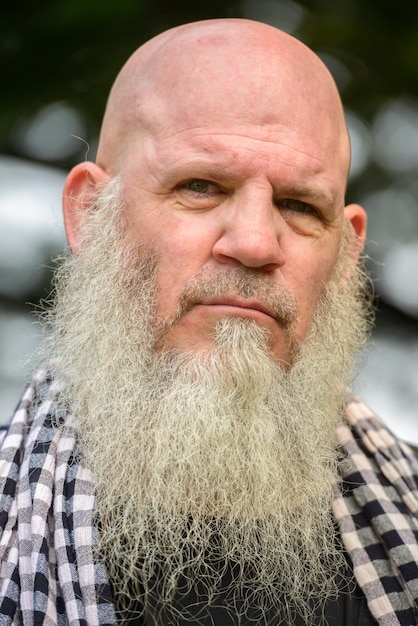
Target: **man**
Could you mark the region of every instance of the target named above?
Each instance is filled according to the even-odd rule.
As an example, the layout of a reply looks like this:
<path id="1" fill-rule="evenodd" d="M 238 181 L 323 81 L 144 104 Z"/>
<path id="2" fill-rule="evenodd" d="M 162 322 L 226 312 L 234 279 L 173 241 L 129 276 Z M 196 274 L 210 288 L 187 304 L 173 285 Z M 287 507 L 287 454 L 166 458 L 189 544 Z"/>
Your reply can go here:
<path id="1" fill-rule="evenodd" d="M 163 33 L 141 47 L 126 63 L 113 86 L 105 114 L 96 163 L 82 162 L 69 173 L 64 191 L 65 226 L 72 253 L 58 271 L 51 334 L 40 357 L 42 366 L 27 389 L 3 438 L 0 472 L 4 483 L 1 505 L 1 624 L 354 624 L 417 624 L 417 548 L 418 466 L 410 448 L 395 440 L 368 408 L 347 392 L 358 351 L 366 339 L 369 318 L 363 276 L 358 260 L 365 237 L 366 216 L 360 205 L 343 205 L 351 151 L 342 108 L 334 82 L 320 60 L 299 41 L 263 23 L 232 19 L 188 24 Z"/>

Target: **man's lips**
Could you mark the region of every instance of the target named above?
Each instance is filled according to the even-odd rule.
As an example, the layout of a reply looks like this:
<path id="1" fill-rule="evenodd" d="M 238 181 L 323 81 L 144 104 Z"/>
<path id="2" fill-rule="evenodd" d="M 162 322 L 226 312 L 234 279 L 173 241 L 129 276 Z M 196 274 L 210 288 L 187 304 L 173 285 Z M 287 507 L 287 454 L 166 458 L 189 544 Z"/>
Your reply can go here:
<path id="1" fill-rule="evenodd" d="M 195 306 L 202 305 L 200 306 L 216 307 L 232 309 L 236 309 L 236 313 L 239 314 L 239 310 L 247 310 L 250 315 L 251 312 L 260 313 L 276 320 L 276 317 L 268 307 L 262 303 L 254 299 L 246 299 L 222 297 L 223 298 L 215 298 L 197 303 Z"/>

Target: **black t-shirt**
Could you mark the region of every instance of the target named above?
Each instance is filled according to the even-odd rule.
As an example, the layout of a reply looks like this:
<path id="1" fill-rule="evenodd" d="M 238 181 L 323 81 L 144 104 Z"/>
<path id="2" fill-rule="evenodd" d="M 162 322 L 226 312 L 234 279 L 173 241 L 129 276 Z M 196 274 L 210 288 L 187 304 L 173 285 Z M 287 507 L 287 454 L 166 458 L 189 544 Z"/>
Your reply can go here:
<path id="1" fill-rule="evenodd" d="M 315 625 L 322 626 L 377 626 L 377 622 L 371 615 L 364 597 L 360 592 L 352 594 L 342 594 L 336 601 L 328 602 L 325 609 L 324 617 L 317 615 Z M 175 626 L 189 626 L 198 624 L 202 626 L 237 626 L 238 622 L 230 613 L 218 608 L 211 610 L 209 615 L 204 619 L 178 621 Z M 163 618 L 157 622 L 152 618 L 138 615 L 137 609 L 133 608 L 132 613 L 124 618 L 123 623 L 127 626 L 171 626 L 173 621 Z M 287 626 L 287 622 L 276 615 L 268 617 L 262 624 L 277 626 Z M 241 620 L 238 626 L 260 626 L 260 621 L 249 621 Z M 305 622 L 300 618 L 295 621 L 295 626 L 305 626 Z"/>
<path id="2" fill-rule="evenodd" d="M 364 595 L 356 583 L 351 583 L 348 590 L 345 582 L 352 572 L 351 564 L 347 555 L 347 568 L 341 577 L 341 591 L 338 597 L 327 602 L 324 611 L 317 611 L 314 622 L 315 626 L 376 626 L 377 622 L 371 615 Z M 175 604 L 180 614 L 189 614 L 188 618 L 179 619 L 175 622 L 175 626 L 271 626 L 287 626 L 288 622 L 274 611 L 260 619 L 255 616 L 238 621 L 237 617 L 224 607 L 221 594 L 214 605 L 205 611 L 203 615 L 199 612 L 199 603 L 195 592 L 191 592 L 184 598 L 180 596 Z M 173 626 L 174 622 L 168 617 L 161 616 L 157 619 L 153 619 L 152 615 L 142 616 L 142 608 L 141 597 L 132 605 L 128 614 L 124 614 L 121 622 L 127 626 Z M 300 617 L 296 617 L 295 626 L 305 626 L 305 621 Z"/>

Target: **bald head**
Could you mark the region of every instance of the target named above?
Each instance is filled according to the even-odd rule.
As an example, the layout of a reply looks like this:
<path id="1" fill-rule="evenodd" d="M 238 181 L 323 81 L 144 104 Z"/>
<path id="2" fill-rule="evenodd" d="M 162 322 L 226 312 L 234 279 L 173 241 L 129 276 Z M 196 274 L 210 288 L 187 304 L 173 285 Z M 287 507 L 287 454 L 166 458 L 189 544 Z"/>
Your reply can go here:
<path id="1" fill-rule="evenodd" d="M 341 102 L 334 82 L 326 67 L 314 53 L 298 40 L 275 28 L 263 23 L 240 19 L 218 19 L 187 24 L 167 31 L 152 39 L 136 51 L 122 69 L 111 91 L 103 123 L 97 159 L 99 165 L 112 176 L 123 171 L 125 157 L 129 158 L 133 142 L 140 142 L 143 137 L 152 135 L 156 140 L 168 132 L 176 133 L 199 127 L 203 128 L 212 127 L 227 128 L 230 123 L 244 127 L 275 128 L 286 127 L 304 140 L 308 151 L 319 146 L 323 157 L 339 164 L 340 172 L 345 178 L 348 173 L 350 150 Z"/>

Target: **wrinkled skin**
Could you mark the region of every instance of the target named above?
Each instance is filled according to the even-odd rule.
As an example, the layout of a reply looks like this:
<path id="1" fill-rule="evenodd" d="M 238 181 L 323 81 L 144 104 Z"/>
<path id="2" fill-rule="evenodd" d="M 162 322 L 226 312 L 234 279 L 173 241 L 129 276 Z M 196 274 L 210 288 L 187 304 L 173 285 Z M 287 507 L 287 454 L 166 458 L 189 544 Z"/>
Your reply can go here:
<path id="1" fill-rule="evenodd" d="M 320 60 L 299 41 L 270 26 L 256 22 L 232 19 L 203 21 L 169 30 L 144 45 L 130 58 L 114 84 L 104 119 L 96 164 L 86 162 L 76 166 L 68 176 L 64 196 L 64 211 L 68 240 L 75 254 L 79 253 L 78 229 L 86 207 L 93 201 L 96 190 L 117 174 L 122 178 L 125 201 L 125 218 L 129 242 L 156 247 L 158 254 L 158 291 L 155 315 L 163 324 L 172 320 L 186 283 L 201 272 L 211 276 L 236 268 L 259 273 L 294 296 L 299 310 L 291 341 L 299 343 L 306 337 L 315 307 L 335 269 L 341 245 L 344 221 L 349 220 L 357 237 L 353 238 L 352 257 L 354 264 L 364 241 L 366 220 L 364 210 L 358 205 L 343 206 L 350 158 L 350 147 L 340 99 L 332 78 Z M 246 299 L 231 293 L 197 303 L 171 327 L 164 340 L 164 348 L 192 351 L 211 349 L 215 324 L 223 317 L 236 316 L 254 319 L 269 331 L 269 344 L 275 361 L 291 362 L 291 347 L 280 321 L 274 318 L 256 294 Z"/>

